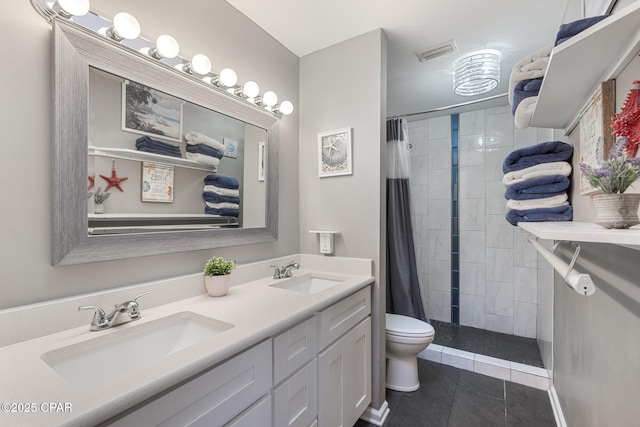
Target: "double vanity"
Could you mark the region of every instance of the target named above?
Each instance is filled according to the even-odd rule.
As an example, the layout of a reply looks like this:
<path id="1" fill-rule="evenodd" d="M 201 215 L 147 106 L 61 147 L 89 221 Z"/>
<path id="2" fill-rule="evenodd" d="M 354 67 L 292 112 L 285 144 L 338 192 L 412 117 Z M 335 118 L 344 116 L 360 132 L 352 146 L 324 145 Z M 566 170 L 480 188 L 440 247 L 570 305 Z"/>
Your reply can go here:
<path id="1" fill-rule="evenodd" d="M 153 301 L 154 293 L 163 293 L 162 284 L 152 283 L 116 290 L 126 301 L 145 291 L 152 293 L 138 300 L 140 319 L 99 331 L 90 331 L 91 315 L 85 311 L 74 314 L 87 320 L 85 325 L 0 347 L 3 378 L 0 393 L 14 407 L 0 413 L 0 424 L 4 426 L 23 425 L 94 425 L 139 426 L 153 425 L 216 426 L 296 426 L 353 425 L 371 402 L 371 261 L 297 255 L 296 259 L 302 267 L 289 278 L 275 279 L 265 267 L 268 263 L 238 266 L 235 283 L 225 297 L 210 297 L 205 293 L 202 274 L 175 279 L 172 289 L 184 282 L 185 292 L 193 292 L 197 281 L 201 281 L 201 293 L 151 307 L 145 307 L 145 300 Z M 94 295 L 25 307 L 32 314 L 0 313 L 0 319 L 9 320 L 33 316 L 35 321 L 77 301 L 82 305 L 92 298 L 97 306 L 107 297 Z"/>

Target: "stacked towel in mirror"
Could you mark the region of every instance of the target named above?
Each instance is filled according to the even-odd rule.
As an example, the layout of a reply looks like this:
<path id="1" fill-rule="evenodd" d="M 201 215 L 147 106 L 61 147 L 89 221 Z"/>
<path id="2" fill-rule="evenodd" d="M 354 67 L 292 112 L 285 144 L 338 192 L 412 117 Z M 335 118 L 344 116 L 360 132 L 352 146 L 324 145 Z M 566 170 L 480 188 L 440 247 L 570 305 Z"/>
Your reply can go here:
<path id="1" fill-rule="evenodd" d="M 508 222 L 515 226 L 519 222 L 560 221 L 571 221 L 573 217 L 573 210 L 569 203 L 567 191 L 570 185 L 569 176 L 572 170 L 569 161 L 573 153 L 573 146 L 560 141 L 550 141 L 515 150 L 504 159 L 503 166 L 504 177 L 502 182 L 507 188 L 505 193 L 507 212 L 505 216 Z"/>
<path id="2" fill-rule="evenodd" d="M 153 139 L 148 136 L 144 136 L 136 139 L 136 147 L 138 151 L 149 152 L 149 153 L 158 154 L 175 157 L 182 157 L 181 153 L 180 148 L 174 145 Z"/>
<path id="3" fill-rule="evenodd" d="M 601 21 L 610 15 L 602 15 L 600 16 L 591 17 L 582 19 L 561 25 L 558 32 L 556 36 L 555 45 L 556 46 L 568 40 L 574 36 L 594 25 Z"/>
<path id="4" fill-rule="evenodd" d="M 211 137 L 195 131 L 189 131 L 184 136 L 187 143 L 186 154 L 186 158 L 197 162 L 215 166 L 217 166 L 222 158 L 225 150 L 224 144 Z"/>
<path id="5" fill-rule="evenodd" d="M 205 184 L 204 188 L 203 197 L 205 201 L 205 213 L 213 215 L 224 216 L 238 217 L 240 213 L 240 200 L 239 183 L 236 178 L 213 174 L 206 176 L 204 180 Z"/>
<path id="6" fill-rule="evenodd" d="M 510 76 L 509 84 L 508 99 L 509 103 L 512 107 L 512 112 L 514 116 L 514 123 L 517 128 L 522 129 L 529 127 L 537 102 L 539 92 L 549 61 L 552 47 L 546 47 L 524 57 L 513 66 Z"/>

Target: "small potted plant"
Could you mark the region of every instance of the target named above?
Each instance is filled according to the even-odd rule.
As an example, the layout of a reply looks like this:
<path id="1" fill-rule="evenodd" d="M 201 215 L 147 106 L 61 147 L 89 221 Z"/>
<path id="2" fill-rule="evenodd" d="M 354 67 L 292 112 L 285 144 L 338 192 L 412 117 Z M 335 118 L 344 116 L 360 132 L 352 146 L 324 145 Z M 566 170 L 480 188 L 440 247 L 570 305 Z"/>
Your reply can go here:
<path id="1" fill-rule="evenodd" d="M 640 205 L 640 194 L 624 193 L 640 176 L 640 158 L 630 157 L 626 148 L 627 144 L 626 138 L 620 137 L 612 148 L 608 159 L 604 160 L 601 167 L 594 168 L 584 163 L 580 163 L 580 168 L 585 177 L 591 185 L 601 190 L 605 194 L 599 194 L 592 197 L 596 211 L 596 219 L 595 223 L 605 228 L 629 228 L 640 223 L 638 216 L 638 209 Z"/>
<path id="2" fill-rule="evenodd" d="M 204 266 L 205 286 L 209 295 L 214 296 L 222 296 L 226 294 L 230 285 L 231 272 L 235 269 L 237 263 L 233 260 L 225 260 L 224 258 L 215 256 L 207 260 Z"/>
<path id="3" fill-rule="evenodd" d="M 94 212 L 99 214 L 100 213 L 104 213 L 104 204 L 103 204 L 110 195 L 111 193 L 102 192 L 101 187 L 100 188 L 99 186 L 94 195 L 95 208 Z M 89 198 L 94 193 L 90 192 L 89 192 Z"/>

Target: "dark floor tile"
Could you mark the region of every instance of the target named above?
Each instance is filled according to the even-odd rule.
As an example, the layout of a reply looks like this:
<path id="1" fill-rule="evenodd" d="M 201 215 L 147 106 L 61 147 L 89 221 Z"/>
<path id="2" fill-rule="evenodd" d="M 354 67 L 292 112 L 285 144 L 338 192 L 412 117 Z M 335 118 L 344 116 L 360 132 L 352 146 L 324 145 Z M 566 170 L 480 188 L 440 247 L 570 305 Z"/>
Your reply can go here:
<path id="1" fill-rule="evenodd" d="M 459 387 L 456 392 L 447 427 L 469 427 L 473 426 L 484 427 L 505 427 L 505 404 L 504 400 L 477 393 L 465 387 Z"/>
<path id="2" fill-rule="evenodd" d="M 374 424 L 372 424 L 365 421 L 361 419 L 359 419 L 354 426 L 355 427 L 378 427 Z M 385 427 L 386 427 L 387 424 L 385 424 Z"/>
<path id="3" fill-rule="evenodd" d="M 483 375 L 468 371 L 462 370 L 460 373 L 458 388 L 463 387 L 468 389 L 478 394 L 480 394 L 500 400 L 504 400 L 505 390 L 505 381 L 503 380 Z"/>
<path id="4" fill-rule="evenodd" d="M 556 425 L 550 401 L 547 392 L 510 382 L 506 382 L 506 414 L 507 426 L 518 427 L 555 427 Z"/>
<path id="5" fill-rule="evenodd" d="M 400 409 L 385 422 L 384 427 L 446 427 L 450 412 L 450 407 L 427 402 L 422 402 L 414 400 L 407 404 L 407 400 L 403 399 L 403 403 Z"/>
<path id="6" fill-rule="evenodd" d="M 451 366 L 440 364 L 422 359 L 418 359 L 418 366 L 420 385 L 419 389 L 413 392 L 405 393 L 402 402 L 402 406 L 406 405 L 409 401 L 416 400 L 420 402 L 427 402 L 440 405 L 447 407 L 451 407 L 458 382 L 461 370 Z"/>

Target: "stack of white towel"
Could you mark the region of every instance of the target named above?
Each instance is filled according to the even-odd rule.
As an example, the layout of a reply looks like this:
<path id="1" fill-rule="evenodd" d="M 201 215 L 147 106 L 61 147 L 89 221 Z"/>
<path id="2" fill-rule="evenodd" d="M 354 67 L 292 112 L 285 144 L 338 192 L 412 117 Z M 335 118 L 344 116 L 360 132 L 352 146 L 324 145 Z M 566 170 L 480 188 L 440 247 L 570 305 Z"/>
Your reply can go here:
<path id="1" fill-rule="evenodd" d="M 215 139 L 201 133 L 193 131 L 189 131 L 184 136 L 187 143 L 186 154 L 186 158 L 197 162 L 213 166 L 218 166 L 224 154 L 225 148 L 224 144 Z"/>
<path id="2" fill-rule="evenodd" d="M 510 76 L 508 97 L 509 103 L 512 107 L 515 126 L 519 129 L 523 129 L 529 127 L 533 113 L 537 103 L 539 90 L 549 62 L 552 47 L 547 47 L 528 55 L 516 63 L 513 68 Z"/>

